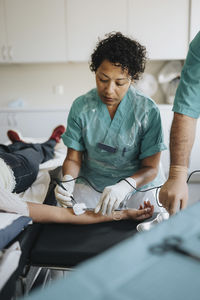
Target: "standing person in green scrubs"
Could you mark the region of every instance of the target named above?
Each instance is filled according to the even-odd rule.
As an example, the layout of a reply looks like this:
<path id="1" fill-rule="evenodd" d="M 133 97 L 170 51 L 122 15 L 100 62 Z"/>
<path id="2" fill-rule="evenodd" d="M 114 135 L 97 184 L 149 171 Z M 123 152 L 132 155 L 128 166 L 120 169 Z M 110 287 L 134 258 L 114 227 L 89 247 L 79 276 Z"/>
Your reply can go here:
<path id="1" fill-rule="evenodd" d="M 126 199 L 128 207 L 137 208 L 146 200 L 150 200 L 154 207 L 159 210 L 153 192 L 145 193 L 135 193 L 135 187 L 144 189 L 162 184 L 164 180 L 159 170 L 160 155 L 162 150 L 166 149 L 164 143 L 159 110 L 152 100 L 135 89 L 132 84 L 137 80 L 144 71 L 146 59 L 146 49 L 136 41 L 117 32 L 108 34 L 105 39 L 101 40 L 91 56 L 90 69 L 95 73 L 96 81 L 96 88 L 77 98 L 72 105 L 68 118 L 67 128 L 62 137 L 65 144 L 68 148 L 68 152 L 62 168 L 64 189 L 58 185 L 55 190 L 56 197 L 61 206 L 72 206 L 71 195 L 80 202 L 85 202 L 87 206 L 95 208 L 95 213 L 109 214 L 120 206 Z M 81 176 L 75 184 L 74 180 L 77 176 Z"/>
<path id="2" fill-rule="evenodd" d="M 170 142 L 170 152 L 171 156 L 169 177 L 167 181 L 160 190 L 159 197 L 160 201 L 170 214 L 174 214 L 178 208 L 182 209 L 186 207 L 188 199 L 187 173 L 190 154 L 194 142 L 197 120 L 200 114 L 200 31 L 190 44 L 189 51 L 184 66 L 182 70 L 180 82 L 176 94 L 173 109 L 174 113 L 174 117 L 171 129 Z"/>

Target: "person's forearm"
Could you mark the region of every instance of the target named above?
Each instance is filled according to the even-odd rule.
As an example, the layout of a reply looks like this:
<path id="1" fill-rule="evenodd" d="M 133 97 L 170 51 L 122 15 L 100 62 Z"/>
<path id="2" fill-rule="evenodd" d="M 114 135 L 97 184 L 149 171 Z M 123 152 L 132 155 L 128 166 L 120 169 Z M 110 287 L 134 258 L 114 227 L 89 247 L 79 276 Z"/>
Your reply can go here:
<path id="1" fill-rule="evenodd" d="M 31 218 L 32 218 L 34 222 L 43 223 L 61 223 L 82 224 L 89 224 L 105 222 L 113 221 L 115 219 L 115 215 L 108 216 L 104 216 L 100 213 L 96 214 L 93 212 L 88 211 L 83 214 L 78 216 L 74 214 L 72 209 L 68 208 L 64 208 L 46 205 L 44 204 L 39 204 L 28 202 L 29 214 Z M 120 219 L 129 219 L 128 214 L 126 210 L 119 212 L 120 214 Z M 116 215 L 116 220 L 118 216 L 118 215 Z M 119 213 L 117 211 L 116 214 L 118 214 Z"/>
<path id="2" fill-rule="evenodd" d="M 79 162 L 73 160 L 67 159 L 66 159 L 63 164 L 62 171 L 63 175 L 69 174 L 70 175 L 74 178 L 76 178 L 78 176 L 80 169 L 81 166 Z"/>
<path id="3" fill-rule="evenodd" d="M 155 153 L 155 154 L 145 158 L 142 160 L 140 169 L 135 172 L 132 177 L 136 182 L 136 186 L 139 187 L 144 185 L 154 180 L 157 175 L 159 167 L 160 157 L 161 153 L 159 152 Z"/>
<path id="4" fill-rule="evenodd" d="M 169 175 L 168 179 L 162 187 L 159 194 L 159 201 L 166 209 L 171 215 L 176 213 L 178 209 L 182 209 L 187 206 L 188 196 L 187 176 L 188 170 L 189 159 L 195 136 L 196 126 L 197 120 L 182 114 L 174 113 L 174 119 L 173 119 L 170 137 L 170 164 Z"/>
<path id="5" fill-rule="evenodd" d="M 170 166 L 172 166 L 176 165 L 181 166 L 188 167 L 190 154 L 194 141 L 196 129 L 196 126 L 197 120 L 182 114 L 174 113 L 174 117 L 171 129 L 170 140 Z"/>
<path id="6" fill-rule="evenodd" d="M 150 182 L 155 179 L 156 175 L 157 177 L 157 172 L 158 172 L 157 168 L 148 167 L 144 167 L 135 172 L 133 176 L 131 176 L 136 182 L 136 186 L 139 187 L 144 185 Z"/>

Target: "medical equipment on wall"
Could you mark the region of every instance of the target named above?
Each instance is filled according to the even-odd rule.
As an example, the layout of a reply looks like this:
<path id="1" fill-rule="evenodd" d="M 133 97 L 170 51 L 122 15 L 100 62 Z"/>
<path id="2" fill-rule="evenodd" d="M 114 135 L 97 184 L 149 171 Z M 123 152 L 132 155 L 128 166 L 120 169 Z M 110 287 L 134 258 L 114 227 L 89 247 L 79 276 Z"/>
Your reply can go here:
<path id="1" fill-rule="evenodd" d="M 150 97 L 151 97 L 156 93 L 158 88 L 158 84 L 156 79 L 153 75 L 148 73 L 144 73 L 139 81 L 137 81 L 134 83 L 134 87 L 141 92 Z"/>
<path id="2" fill-rule="evenodd" d="M 158 80 L 165 95 L 165 99 L 166 103 L 171 104 L 173 104 L 176 91 L 177 88 L 180 80 L 180 78 L 182 67 L 182 63 L 179 61 L 169 61 L 171 62 L 167 62 L 161 70 L 158 76 Z"/>

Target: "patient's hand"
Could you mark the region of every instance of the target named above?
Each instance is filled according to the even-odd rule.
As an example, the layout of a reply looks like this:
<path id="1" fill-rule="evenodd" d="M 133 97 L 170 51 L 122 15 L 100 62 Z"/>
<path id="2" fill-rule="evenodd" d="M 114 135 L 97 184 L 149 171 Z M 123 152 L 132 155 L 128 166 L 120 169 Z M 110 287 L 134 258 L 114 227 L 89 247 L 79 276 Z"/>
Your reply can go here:
<path id="1" fill-rule="evenodd" d="M 152 205 L 151 205 L 150 201 L 144 201 L 144 205 L 140 205 L 139 209 L 129 209 L 127 210 L 128 218 L 135 220 L 143 220 L 149 218 L 153 215 L 154 210 L 154 206 Z"/>

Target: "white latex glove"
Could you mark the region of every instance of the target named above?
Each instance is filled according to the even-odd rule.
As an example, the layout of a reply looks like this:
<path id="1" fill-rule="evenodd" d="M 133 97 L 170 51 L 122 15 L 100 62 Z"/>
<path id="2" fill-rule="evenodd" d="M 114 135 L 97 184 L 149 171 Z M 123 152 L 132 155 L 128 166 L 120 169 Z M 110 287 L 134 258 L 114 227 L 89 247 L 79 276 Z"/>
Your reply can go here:
<path id="1" fill-rule="evenodd" d="M 116 184 L 111 186 L 107 186 L 104 190 L 100 199 L 100 200 L 95 209 L 95 213 L 97 213 L 101 210 L 103 215 L 108 214 L 106 215 L 110 215 L 112 211 L 118 208 L 120 204 L 125 198 L 127 194 L 135 190 L 134 189 L 133 187 L 137 188 L 136 187 L 136 182 L 133 178 L 129 177 L 125 179 L 132 185 L 130 185 L 124 180 L 123 180 Z"/>
<path id="2" fill-rule="evenodd" d="M 65 189 L 63 189 L 60 185 L 59 187 L 58 183 L 55 189 L 55 196 L 59 204 L 63 207 L 73 206 L 71 197 L 73 196 L 73 193 L 75 182 L 73 179 L 72 181 L 66 182 L 61 182 L 61 183 Z M 70 175 L 64 175 L 62 179 L 62 181 L 67 181 L 72 179 L 74 178 Z"/>

